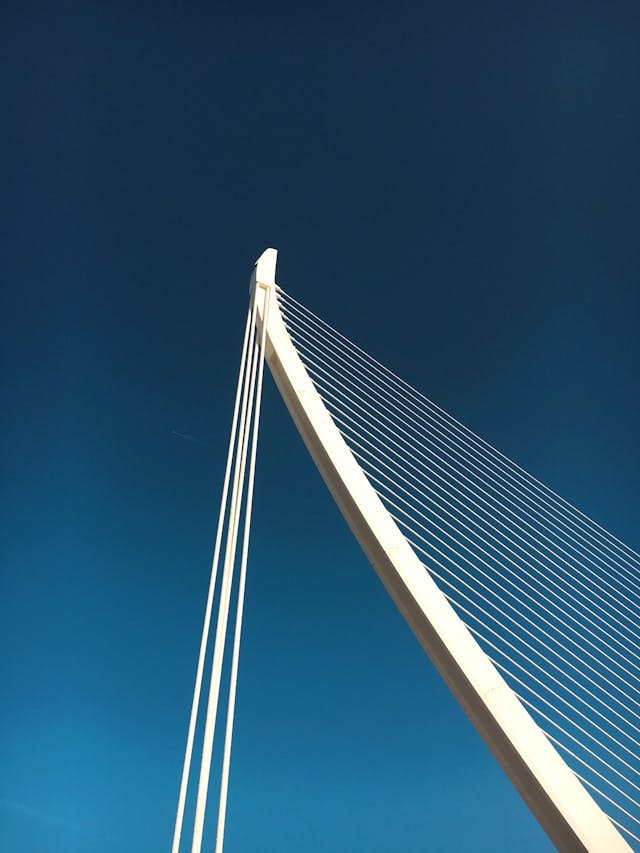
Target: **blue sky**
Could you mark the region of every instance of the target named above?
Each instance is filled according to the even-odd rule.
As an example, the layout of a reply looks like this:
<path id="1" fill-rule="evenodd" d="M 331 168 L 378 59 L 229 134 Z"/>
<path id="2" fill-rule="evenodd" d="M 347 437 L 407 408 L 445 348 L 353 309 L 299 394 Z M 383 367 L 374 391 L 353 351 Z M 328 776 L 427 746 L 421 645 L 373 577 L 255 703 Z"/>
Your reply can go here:
<path id="1" fill-rule="evenodd" d="M 639 283 L 640 13 L 629 3 L 540 3 L 529 9 L 496 3 L 297 4 L 18 4 L 7 8 L 2 29 L 5 179 L 2 253 L 2 587 L 0 598 L 3 697 L 0 706 L 0 847 L 10 853 L 151 851 L 169 848 L 252 262 L 269 244 L 279 248 L 278 280 L 290 293 L 633 546 L 639 548 Z M 545 851 L 550 845 L 437 677 L 350 535 L 267 377 L 266 381 L 228 816 L 228 851 Z"/>

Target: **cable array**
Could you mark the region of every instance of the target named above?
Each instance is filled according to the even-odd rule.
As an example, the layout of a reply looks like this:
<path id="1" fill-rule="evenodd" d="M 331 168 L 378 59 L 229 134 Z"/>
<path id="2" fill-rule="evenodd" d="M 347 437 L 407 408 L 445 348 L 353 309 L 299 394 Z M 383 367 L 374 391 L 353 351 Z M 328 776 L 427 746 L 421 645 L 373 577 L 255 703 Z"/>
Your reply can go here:
<path id="1" fill-rule="evenodd" d="M 640 842 L 640 633 L 640 555 L 401 379 L 288 294 L 277 287 L 279 307 L 296 350 L 342 436 L 387 509 L 456 612 L 529 712 L 606 814 L 631 842 Z"/>
<path id="2" fill-rule="evenodd" d="M 192 853 L 201 853 L 218 709 L 220 704 L 223 668 L 233 587 L 237 576 L 236 608 L 231 657 L 222 761 L 220 775 L 215 853 L 222 853 L 223 848 L 233 728 L 246 579 L 263 378 L 265 342 L 269 306 L 270 288 L 265 288 L 264 311 L 260 341 L 256 332 L 256 302 L 254 293 L 247 317 L 219 513 L 217 529 L 187 737 L 171 853 L 179 853 L 198 717 L 201 703 L 203 678 L 210 645 L 209 640 L 212 611 L 217 588 L 218 606 L 205 717 L 191 849 Z M 218 585 L 218 572 L 223 541 L 225 546 L 221 577 Z M 242 543 L 239 551 L 238 544 L 242 529 Z"/>

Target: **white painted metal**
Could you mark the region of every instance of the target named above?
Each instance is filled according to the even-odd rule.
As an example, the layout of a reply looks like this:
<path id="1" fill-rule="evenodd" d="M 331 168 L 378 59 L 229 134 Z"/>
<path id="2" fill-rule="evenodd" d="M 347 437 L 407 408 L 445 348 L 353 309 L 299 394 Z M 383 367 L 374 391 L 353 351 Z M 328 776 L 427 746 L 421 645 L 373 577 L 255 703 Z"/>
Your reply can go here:
<path id="1" fill-rule="evenodd" d="M 380 500 L 344 440 L 320 398 L 286 330 L 276 298 L 271 298 L 266 327 L 265 357 L 282 396 L 299 431 L 326 484 L 360 544 L 395 603 L 456 698 L 554 844 L 560 851 L 588 851 L 592 853 L 622 853 L 631 849 L 525 709 L 452 608 Z M 258 327 L 262 329 L 266 294 L 275 287 L 276 249 L 267 249 L 257 262 L 254 277 Z"/>
<path id="2" fill-rule="evenodd" d="M 192 853 L 201 853 L 202 840 L 217 714 L 232 587 L 237 542 L 245 480 L 245 470 L 254 397 L 259 351 L 255 338 L 255 325 L 256 309 L 254 304 L 252 311 L 251 325 L 244 382 L 242 406 L 238 428 L 235 470 L 229 510 L 229 519 L 219 606 L 206 715 L 192 842 Z"/>
<path id="3" fill-rule="evenodd" d="M 226 509 L 231 470 L 235 447 L 236 433 L 242 389 L 243 389 L 252 317 L 249 308 L 247 318 L 234 409 L 226 463 L 213 558 L 200 647 L 185 752 L 172 845 L 172 853 L 179 853 L 187 789 L 189 779 L 197 718 L 199 706 L 205 660 L 221 544 L 226 515 Z"/>
<path id="4" fill-rule="evenodd" d="M 257 378 L 255 389 L 255 400 L 251 441 L 243 538 L 241 554 L 235 626 L 232 656 L 222 770 L 219 798 L 218 821 L 217 827 L 215 853 L 223 853 L 231 749 L 234 720 L 239 657 L 243 617 L 249 541 L 251 524 L 253 495 L 262 393 L 266 328 L 268 321 L 269 305 L 271 293 L 267 291 L 264 311 L 267 321 L 262 327 Z"/>

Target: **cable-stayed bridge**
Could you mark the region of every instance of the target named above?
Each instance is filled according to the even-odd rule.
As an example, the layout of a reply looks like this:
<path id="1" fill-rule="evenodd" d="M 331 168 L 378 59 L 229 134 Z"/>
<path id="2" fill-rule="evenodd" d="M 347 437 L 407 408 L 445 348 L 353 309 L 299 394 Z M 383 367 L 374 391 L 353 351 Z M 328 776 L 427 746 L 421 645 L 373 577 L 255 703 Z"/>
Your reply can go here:
<path id="1" fill-rule="evenodd" d="M 640 637 L 638 632 L 640 555 L 426 398 L 275 284 L 276 251 L 269 248 L 257 262 L 252 283 L 181 783 L 172 849 L 201 853 L 215 735 L 224 734 L 222 765 L 215 774 L 218 797 L 216 851 L 223 849 L 227 797 L 264 365 L 265 361 L 303 439 L 338 506 L 397 607 L 460 704 L 556 847 L 568 851 L 627 851 L 640 848 Z M 193 828 L 182 832 L 199 710 L 203 705 L 204 726 Z M 221 688 L 225 650 L 231 657 L 228 686 Z M 206 665 L 210 667 L 206 702 L 202 690 Z M 216 602 L 215 638 L 208 642 Z M 235 584 L 235 614 L 230 612 Z"/>

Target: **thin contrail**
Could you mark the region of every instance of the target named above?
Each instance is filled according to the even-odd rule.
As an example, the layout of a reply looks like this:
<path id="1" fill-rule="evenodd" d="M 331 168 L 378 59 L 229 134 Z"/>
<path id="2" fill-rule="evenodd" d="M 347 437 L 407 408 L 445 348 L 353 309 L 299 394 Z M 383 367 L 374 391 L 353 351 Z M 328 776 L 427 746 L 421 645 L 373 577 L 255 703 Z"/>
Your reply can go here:
<path id="1" fill-rule="evenodd" d="M 211 447 L 208 443 L 188 434 L 185 434 L 175 430 L 176 429 L 172 429 L 170 434 L 196 444 L 207 447 Z"/>
<path id="2" fill-rule="evenodd" d="M 0 798 L 0 809 L 15 812 L 23 815 L 46 823 L 75 828 L 77 825 L 71 821 L 41 811 L 23 802 Z"/>

